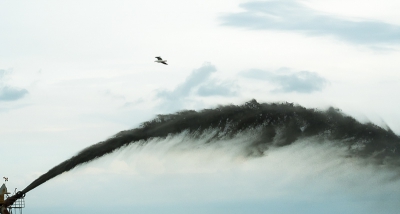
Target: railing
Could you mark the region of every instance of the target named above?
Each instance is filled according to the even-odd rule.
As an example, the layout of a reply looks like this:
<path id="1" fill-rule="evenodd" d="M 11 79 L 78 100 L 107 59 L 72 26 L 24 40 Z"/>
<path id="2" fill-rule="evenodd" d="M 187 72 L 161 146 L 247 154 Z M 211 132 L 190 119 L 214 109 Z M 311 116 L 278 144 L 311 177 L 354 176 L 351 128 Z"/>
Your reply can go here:
<path id="1" fill-rule="evenodd" d="M 24 197 L 20 197 L 22 198 L 17 199 L 14 203 L 7 208 L 10 214 L 22 214 L 22 208 L 25 208 L 25 202 Z M 15 196 L 15 193 L 14 194 Z"/>
<path id="2" fill-rule="evenodd" d="M 24 198 L 19 198 L 21 199 L 17 199 L 13 204 L 14 205 L 9 206 L 9 208 L 25 208 L 25 203 Z"/>

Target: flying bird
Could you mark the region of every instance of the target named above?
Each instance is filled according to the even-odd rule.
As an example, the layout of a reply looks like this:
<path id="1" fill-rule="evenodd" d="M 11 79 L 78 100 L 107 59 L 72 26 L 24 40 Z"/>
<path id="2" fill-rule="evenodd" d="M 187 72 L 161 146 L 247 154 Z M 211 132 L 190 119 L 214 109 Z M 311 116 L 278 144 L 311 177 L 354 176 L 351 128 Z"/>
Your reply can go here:
<path id="1" fill-rule="evenodd" d="M 166 65 L 169 65 L 165 62 L 167 62 L 167 60 L 162 60 L 162 58 L 158 56 L 159 57 L 154 57 L 158 59 L 154 62 L 162 63 Z"/>
<path id="2" fill-rule="evenodd" d="M 8 177 L 4 177 L 2 178 L 6 181 L 8 181 Z"/>

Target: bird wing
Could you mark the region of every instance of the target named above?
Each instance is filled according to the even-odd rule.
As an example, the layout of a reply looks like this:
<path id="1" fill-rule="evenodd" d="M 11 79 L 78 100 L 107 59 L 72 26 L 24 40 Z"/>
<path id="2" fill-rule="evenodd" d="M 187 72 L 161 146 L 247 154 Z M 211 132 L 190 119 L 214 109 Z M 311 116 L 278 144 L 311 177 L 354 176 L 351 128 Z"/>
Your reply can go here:
<path id="1" fill-rule="evenodd" d="M 154 57 L 158 59 L 158 60 L 162 60 L 162 58 L 160 57 Z"/>
<path id="2" fill-rule="evenodd" d="M 165 62 L 160 62 L 166 65 L 169 65 Z"/>

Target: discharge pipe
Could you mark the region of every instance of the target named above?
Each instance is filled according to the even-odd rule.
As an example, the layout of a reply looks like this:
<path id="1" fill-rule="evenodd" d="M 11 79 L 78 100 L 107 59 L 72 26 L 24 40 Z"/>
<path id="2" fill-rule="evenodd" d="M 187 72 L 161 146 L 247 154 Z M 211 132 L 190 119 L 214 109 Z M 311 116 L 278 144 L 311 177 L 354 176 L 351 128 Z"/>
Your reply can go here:
<path id="1" fill-rule="evenodd" d="M 21 191 L 19 191 L 14 195 L 12 196 L 7 198 L 2 205 L 0 211 L 1 214 L 9 214 L 8 210 L 6 209 L 10 206 L 13 205 L 15 201 L 21 198 L 24 198 L 25 197 L 25 193 Z"/>

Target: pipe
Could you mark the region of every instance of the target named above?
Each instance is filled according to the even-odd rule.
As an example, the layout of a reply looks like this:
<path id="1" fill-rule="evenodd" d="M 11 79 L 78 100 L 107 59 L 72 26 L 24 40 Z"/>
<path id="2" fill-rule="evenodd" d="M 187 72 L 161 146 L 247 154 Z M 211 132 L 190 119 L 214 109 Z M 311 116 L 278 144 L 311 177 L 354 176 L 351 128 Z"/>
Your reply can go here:
<path id="1" fill-rule="evenodd" d="M 8 207 L 14 204 L 15 201 L 21 198 L 25 197 L 25 193 L 20 191 L 16 193 L 16 194 L 12 196 L 7 198 L 4 202 L 1 207 L 1 213 L 4 214 L 8 214 L 8 212 L 7 207 Z"/>

